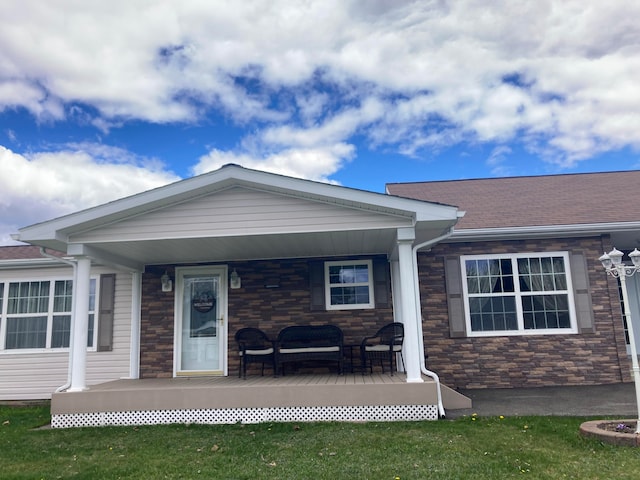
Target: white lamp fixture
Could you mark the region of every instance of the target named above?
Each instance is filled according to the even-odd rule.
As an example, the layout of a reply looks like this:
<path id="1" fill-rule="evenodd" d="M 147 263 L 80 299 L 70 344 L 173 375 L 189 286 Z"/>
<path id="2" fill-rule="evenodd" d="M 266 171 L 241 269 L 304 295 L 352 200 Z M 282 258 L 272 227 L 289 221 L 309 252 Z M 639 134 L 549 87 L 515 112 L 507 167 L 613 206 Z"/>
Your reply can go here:
<path id="1" fill-rule="evenodd" d="M 235 268 L 232 273 L 230 275 L 230 288 L 233 289 L 237 289 L 241 288 L 241 279 L 238 274 Z"/>
<path id="2" fill-rule="evenodd" d="M 613 264 L 612 260 L 608 254 L 604 253 L 599 259 L 606 271 L 607 271 L 612 268 Z"/>
<path id="3" fill-rule="evenodd" d="M 172 290 L 172 281 L 170 277 L 169 276 L 167 271 L 165 271 L 165 273 L 161 276 L 161 280 L 162 292 L 171 292 Z"/>
<path id="4" fill-rule="evenodd" d="M 633 376 L 635 385 L 638 416 L 636 423 L 636 434 L 640 434 L 640 366 L 638 362 L 638 356 L 633 327 L 633 323 L 630 317 L 630 309 L 626 284 L 626 277 L 630 277 L 640 270 L 640 252 L 635 248 L 629 255 L 634 266 L 625 265 L 622 261 L 623 253 L 614 248 L 611 252 L 603 254 L 599 259 L 608 275 L 619 278 L 624 309 L 629 339 Z"/>

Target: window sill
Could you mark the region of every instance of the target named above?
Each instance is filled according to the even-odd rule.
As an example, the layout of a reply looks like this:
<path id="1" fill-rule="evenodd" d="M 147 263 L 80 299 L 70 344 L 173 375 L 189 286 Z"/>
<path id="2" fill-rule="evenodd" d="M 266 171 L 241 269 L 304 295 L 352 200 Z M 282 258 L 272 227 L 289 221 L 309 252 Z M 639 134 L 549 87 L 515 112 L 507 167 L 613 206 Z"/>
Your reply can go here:
<path id="1" fill-rule="evenodd" d="M 326 309 L 328 311 L 353 310 L 368 310 L 376 308 L 372 305 L 363 305 L 359 304 L 357 305 L 337 305 L 327 306 Z"/>
<path id="2" fill-rule="evenodd" d="M 57 349 L 49 348 L 41 348 L 37 349 L 6 349 L 0 350 L 0 356 L 5 355 L 29 355 L 52 354 L 64 354 L 68 356 L 69 352 L 69 348 L 55 348 Z M 96 348 L 92 347 L 91 348 L 87 348 L 87 352 L 97 352 Z"/>
<path id="3" fill-rule="evenodd" d="M 522 331 L 506 331 L 484 332 L 471 332 L 467 334 L 467 338 L 488 337 L 502 337 L 509 336 L 507 337 L 520 336 L 548 336 L 569 335 L 573 335 L 581 333 L 576 329 L 559 329 L 555 330 L 544 330 Z"/>

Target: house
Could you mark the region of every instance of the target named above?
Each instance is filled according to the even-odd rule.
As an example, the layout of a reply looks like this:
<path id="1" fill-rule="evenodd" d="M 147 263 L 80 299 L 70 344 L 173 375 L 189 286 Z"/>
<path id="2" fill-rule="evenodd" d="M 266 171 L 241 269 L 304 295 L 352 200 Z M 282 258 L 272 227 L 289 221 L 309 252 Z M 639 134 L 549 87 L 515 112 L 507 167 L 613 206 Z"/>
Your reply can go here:
<path id="1" fill-rule="evenodd" d="M 616 282 L 605 275 L 597 260 L 604 250 L 632 248 L 640 226 L 637 204 L 622 213 L 612 206 L 611 188 L 637 184 L 640 172 L 397 184 L 388 185 L 386 195 L 292 178 L 228 165 L 219 170 L 19 230 L 15 238 L 31 246 L 0 248 L 0 302 L 0 399 L 52 398 L 52 426 L 185 422 L 224 423 L 267 421 L 437 419 L 449 408 L 468 408 L 471 402 L 454 389 L 472 388 L 616 383 L 631 380 Z M 352 367 L 361 339 L 394 320 L 404 325 L 403 364 L 397 375 L 329 372 L 323 365 L 284 377 L 250 375 L 248 380 L 238 379 L 239 355 L 232 334 L 242 327 L 258 327 L 274 338 L 286 325 L 339 325 Z"/>
<path id="2" fill-rule="evenodd" d="M 456 207 L 286 177 L 228 165 L 216 171 L 19 230 L 16 239 L 36 247 L 43 258 L 30 259 L 34 269 L 2 270 L 4 291 L 2 369 L 15 371 L 14 380 L 2 384 L 4 398 L 23 395 L 28 372 L 16 370 L 12 365 L 40 364 L 31 381 L 37 383 L 56 374 L 57 388 L 48 382 L 44 391 L 30 390 L 29 396 L 52 394 L 52 425 L 61 426 L 125 423 L 258 421 L 262 420 L 438 418 L 447 403 L 468 405 L 468 400 L 440 384 L 436 375 L 425 367 L 415 277 L 415 249 L 448 235 L 462 214 Z M 236 379 L 240 361 L 232 334 L 243 326 L 259 327 L 273 338 L 287 325 L 335 324 L 343 330 L 345 350 L 358 349 L 361 339 L 394 320 L 404 324 L 403 373 L 377 383 L 361 373 L 333 377 L 331 386 L 324 377 L 318 385 L 294 384 L 296 375 L 256 385 Z M 65 351 L 70 359 L 67 375 L 62 357 Z"/>
<path id="3" fill-rule="evenodd" d="M 499 388 L 612 383 L 631 381 L 628 339 L 623 321 L 617 281 L 606 275 L 598 258 L 615 247 L 627 253 L 640 244 L 640 202 L 636 201 L 640 171 L 393 184 L 387 185 L 387 192 L 394 195 L 455 205 L 466 212 L 449 238 L 418 255 L 419 280 L 422 302 L 424 341 L 429 357 L 429 367 L 438 373 L 444 384 L 455 388 Z M 640 332 L 640 280 L 634 276 L 627 281 L 634 332 Z"/>

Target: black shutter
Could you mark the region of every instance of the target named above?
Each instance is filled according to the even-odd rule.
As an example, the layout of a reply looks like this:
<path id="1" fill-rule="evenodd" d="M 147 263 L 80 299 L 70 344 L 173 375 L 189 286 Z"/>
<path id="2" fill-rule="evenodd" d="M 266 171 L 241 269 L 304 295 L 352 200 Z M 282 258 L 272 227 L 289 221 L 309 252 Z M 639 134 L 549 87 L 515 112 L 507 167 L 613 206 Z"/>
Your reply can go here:
<path id="1" fill-rule="evenodd" d="M 390 285 L 389 262 L 383 258 L 377 258 L 372 261 L 373 269 L 374 291 L 375 308 L 390 308 Z"/>
<path id="2" fill-rule="evenodd" d="M 462 278 L 459 257 L 444 257 L 446 290 L 449 319 L 450 335 L 452 338 L 463 337 L 467 336 L 466 328 L 463 290 L 462 289 Z"/>
<path id="3" fill-rule="evenodd" d="M 114 314 L 115 292 L 115 274 L 104 274 L 100 276 L 99 300 L 97 320 L 98 322 L 98 340 L 97 351 L 112 351 L 113 347 L 113 330 Z"/>
<path id="4" fill-rule="evenodd" d="M 579 252 L 570 253 L 570 264 L 577 321 L 578 328 L 581 333 L 591 333 L 595 332 L 594 325 L 593 307 L 592 304 L 588 274 L 588 269 L 585 256 Z"/>
<path id="5" fill-rule="evenodd" d="M 320 261 L 311 261 L 309 265 L 310 293 L 310 309 L 313 311 L 326 310 L 325 297 L 324 266 L 324 262 Z"/>

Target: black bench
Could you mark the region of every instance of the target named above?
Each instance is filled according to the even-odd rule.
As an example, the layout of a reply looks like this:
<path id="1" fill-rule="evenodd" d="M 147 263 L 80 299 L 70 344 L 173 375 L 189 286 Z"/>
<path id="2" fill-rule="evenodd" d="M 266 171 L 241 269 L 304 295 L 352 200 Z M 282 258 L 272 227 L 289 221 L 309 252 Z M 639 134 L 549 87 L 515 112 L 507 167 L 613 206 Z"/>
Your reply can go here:
<path id="1" fill-rule="evenodd" d="M 322 325 L 320 326 L 294 326 L 286 327 L 279 332 L 276 343 L 276 360 L 278 371 L 284 373 L 284 363 L 297 363 L 309 361 L 335 362 L 341 375 L 343 371 L 343 332 L 339 327 L 332 325 Z"/>

